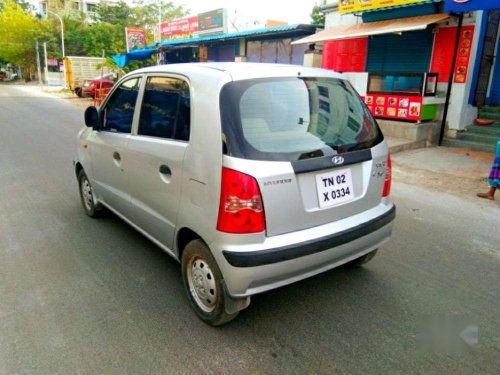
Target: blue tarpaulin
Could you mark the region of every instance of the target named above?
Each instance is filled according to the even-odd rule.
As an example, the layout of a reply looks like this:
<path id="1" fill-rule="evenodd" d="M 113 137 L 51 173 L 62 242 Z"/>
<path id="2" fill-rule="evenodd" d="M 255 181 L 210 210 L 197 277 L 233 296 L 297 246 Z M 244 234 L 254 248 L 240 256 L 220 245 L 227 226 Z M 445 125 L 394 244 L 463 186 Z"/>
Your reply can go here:
<path id="1" fill-rule="evenodd" d="M 111 55 L 111 57 L 116 64 L 121 68 L 125 67 L 127 65 L 132 61 L 136 61 L 145 60 L 151 57 L 151 55 L 157 52 L 157 48 L 151 48 L 149 49 L 135 50 L 124 54 L 118 55 Z"/>

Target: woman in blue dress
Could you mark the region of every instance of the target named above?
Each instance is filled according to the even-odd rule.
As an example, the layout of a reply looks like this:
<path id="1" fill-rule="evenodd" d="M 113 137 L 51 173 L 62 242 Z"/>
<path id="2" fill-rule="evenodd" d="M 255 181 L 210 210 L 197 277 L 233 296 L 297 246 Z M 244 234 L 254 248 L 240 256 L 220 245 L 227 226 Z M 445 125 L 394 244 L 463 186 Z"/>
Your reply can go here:
<path id="1" fill-rule="evenodd" d="M 495 157 L 493 163 L 492 168 L 489 175 L 488 182 L 490 189 L 485 193 L 478 193 L 477 196 L 481 198 L 490 199 L 488 200 L 493 200 L 497 188 L 500 188 L 500 139 L 497 139 L 495 151 Z"/>

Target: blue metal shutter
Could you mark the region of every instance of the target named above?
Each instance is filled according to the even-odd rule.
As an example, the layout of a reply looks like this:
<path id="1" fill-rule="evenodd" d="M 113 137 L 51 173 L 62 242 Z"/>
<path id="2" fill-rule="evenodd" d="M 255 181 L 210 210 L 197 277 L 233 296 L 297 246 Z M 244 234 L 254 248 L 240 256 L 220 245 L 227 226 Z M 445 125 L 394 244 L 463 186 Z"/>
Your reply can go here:
<path id="1" fill-rule="evenodd" d="M 489 104 L 493 104 L 498 105 L 500 104 L 500 42 L 497 40 L 497 50 L 495 59 L 495 63 L 493 69 L 493 75 L 491 83 L 489 95 L 486 101 L 488 105 Z"/>
<path id="2" fill-rule="evenodd" d="M 432 27 L 428 27 L 428 29 L 420 31 L 405 32 L 400 35 L 389 34 L 373 36 L 369 37 L 368 43 L 367 64 L 366 72 L 426 72 L 429 70 L 433 45 L 434 34 L 432 32 Z"/>

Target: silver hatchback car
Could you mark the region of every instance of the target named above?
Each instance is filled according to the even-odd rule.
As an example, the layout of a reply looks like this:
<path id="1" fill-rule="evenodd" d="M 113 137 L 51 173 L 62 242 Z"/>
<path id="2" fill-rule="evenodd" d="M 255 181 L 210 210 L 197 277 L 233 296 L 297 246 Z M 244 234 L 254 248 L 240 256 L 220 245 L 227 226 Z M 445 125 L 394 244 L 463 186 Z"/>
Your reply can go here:
<path id="1" fill-rule="evenodd" d="M 201 63 L 158 66 L 137 70 L 119 80 L 99 109 L 90 106 L 85 113 L 86 128 L 80 130 L 74 163 L 84 210 L 91 217 L 98 216 L 104 208 L 109 209 L 181 263 L 183 281 L 187 296 L 194 310 L 201 319 L 211 325 L 219 325 L 229 321 L 250 304 L 250 296 L 292 283 L 347 263 L 354 266 L 366 263 L 390 237 L 396 208 L 390 201 L 391 167 L 388 147 L 376 122 L 355 90 L 341 75 L 325 70 L 286 65 L 238 63 Z"/>

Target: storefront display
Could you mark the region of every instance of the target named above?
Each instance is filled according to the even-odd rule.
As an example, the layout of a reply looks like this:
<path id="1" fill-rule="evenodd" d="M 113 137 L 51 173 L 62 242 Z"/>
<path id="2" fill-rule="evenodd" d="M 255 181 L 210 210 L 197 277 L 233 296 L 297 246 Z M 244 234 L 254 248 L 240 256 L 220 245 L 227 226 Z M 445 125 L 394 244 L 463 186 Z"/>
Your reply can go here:
<path id="1" fill-rule="evenodd" d="M 434 100 L 426 100 L 427 97 L 435 97 L 437 90 L 438 75 L 434 73 L 370 73 L 368 76 L 368 86 L 366 96 L 364 96 L 364 100 L 374 117 L 394 119 L 410 121 L 421 121 L 432 120 L 436 117 L 437 105 Z"/>

